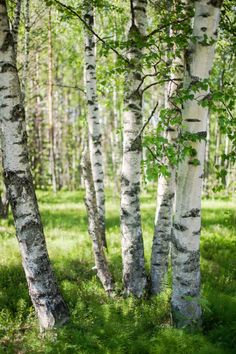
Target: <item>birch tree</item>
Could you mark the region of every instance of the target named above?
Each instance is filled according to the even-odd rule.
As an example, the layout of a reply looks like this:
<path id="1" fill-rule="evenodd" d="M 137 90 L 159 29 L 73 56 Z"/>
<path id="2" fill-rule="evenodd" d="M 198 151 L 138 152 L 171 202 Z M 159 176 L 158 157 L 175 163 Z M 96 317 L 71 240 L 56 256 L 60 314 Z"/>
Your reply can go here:
<path id="1" fill-rule="evenodd" d="M 161 175 L 158 180 L 157 205 L 155 218 L 154 235 L 152 248 L 151 265 L 151 290 L 152 294 L 157 294 L 161 292 L 165 284 L 168 268 L 168 262 L 170 247 L 172 225 L 174 201 L 176 189 L 176 166 L 170 163 L 166 157 L 164 162 L 169 166 L 169 176 Z M 176 141 L 178 137 L 178 125 L 171 122 L 179 112 L 178 107 L 171 102 L 177 94 L 178 88 L 181 87 L 183 81 L 184 61 L 184 48 L 178 48 L 178 44 L 174 44 L 172 49 L 175 54 L 175 56 L 172 62 L 170 79 L 165 88 L 165 109 L 169 110 L 169 117 L 167 127 L 164 133 L 164 137 L 168 140 L 168 143 L 176 147 Z M 187 15 L 187 6 L 190 0 L 185 0 L 183 3 L 183 15 Z M 169 35 L 173 37 L 173 28 L 170 28 Z M 169 6 L 169 11 L 175 10 Z M 183 35 L 183 30 L 179 33 Z"/>
<path id="2" fill-rule="evenodd" d="M 99 217 L 101 225 L 102 239 L 104 247 L 106 247 L 105 224 L 105 204 L 104 179 L 102 149 L 102 137 L 97 94 L 96 87 L 96 72 L 95 35 L 87 28 L 85 28 L 85 72 L 86 90 L 88 110 L 88 114 L 87 118 L 88 122 L 89 138 L 89 148 L 91 164 L 98 209 L 99 211 Z M 94 24 L 94 10 L 92 4 L 88 1 L 84 1 L 84 19 L 89 27 L 89 28 L 93 30 Z"/>
<path id="3" fill-rule="evenodd" d="M 85 202 L 87 211 L 89 228 L 89 233 L 92 240 L 95 263 L 97 274 L 106 292 L 109 294 L 113 291 L 113 282 L 111 274 L 108 268 L 108 264 L 104 252 L 102 241 L 102 231 L 99 216 L 93 178 L 92 173 L 90 158 L 87 143 L 83 152 L 82 163 L 82 167 L 86 193 Z"/>
<path id="4" fill-rule="evenodd" d="M 121 176 L 121 221 L 122 243 L 123 276 L 124 290 L 126 295 L 132 294 L 138 297 L 142 296 L 146 283 L 144 252 L 141 222 L 139 193 L 140 193 L 141 155 L 142 148 L 141 145 L 141 137 L 139 133 L 142 127 L 142 92 L 140 88 L 142 81 L 142 56 L 143 50 L 140 45 L 141 41 L 144 39 L 147 19 L 146 14 L 147 0 L 135 0 L 131 2 L 131 10 L 132 20 L 131 25 L 128 31 L 128 40 L 130 43 L 128 54 L 129 63 L 127 69 L 125 84 L 125 107 L 123 119 L 124 130 L 122 171 Z"/>
<path id="5" fill-rule="evenodd" d="M 174 320 L 177 326 L 190 326 L 199 325 L 201 320 L 200 291 L 200 256 L 199 247 L 201 224 L 201 195 L 205 149 L 205 141 L 207 134 L 207 127 L 208 109 L 205 103 L 209 93 L 208 85 L 203 81 L 209 78 L 209 74 L 213 63 L 215 43 L 216 41 L 220 15 L 220 8 L 222 1 L 205 0 L 195 1 L 195 10 L 192 39 L 186 54 L 186 67 L 184 81 L 184 87 L 189 93 L 190 97 L 184 104 L 182 112 L 183 126 L 182 135 L 189 137 L 189 145 L 192 149 L 192 154 L 184 159 L 179 165 L 176 195 L 176 209 L 173 226 L 172 249 L 173 288 L 172 301 L 172 308 Z"/>
<path id="6" fill-rule="evenodd" d="M 27 138 L 25 124 L 24 108 L 22 104 L 20 86 L 17 71 L 12 33 L 10 31 L 6 4 L 6 0 L 0 0 L 0 106 L 1 138 L 3 158 L 3 166 L 5 182 L 13 214 L 16 230 L 17 238 L 19 243 L 22 259 L 23 266 L 28 284 L 30 296 L 38 316 L 41 328 L 46 329 L 65 323 L 68 319 L 68 311 L 64 301 L 60 293 L 50 262 L 46 246 L 42 223 L 40 217 L 29 164 L 27 146 Z"/>
<path id="7" fill-rule="evenodd" d="M 21 15 L 21 10 L 22 0 L 17 0 L 14 11 L 14 16 L 11 31 L 12 29 L 12 34 L 14 43 L 14 47 L 16 58 L 17 58 L 18 38 L 19 27 L 20 23 Z M 0 195 L 0 217 L 3 218 L 8 218 L 9 204 L 8 198 L 7 197 L 5 185 L 2 192 Z"/>

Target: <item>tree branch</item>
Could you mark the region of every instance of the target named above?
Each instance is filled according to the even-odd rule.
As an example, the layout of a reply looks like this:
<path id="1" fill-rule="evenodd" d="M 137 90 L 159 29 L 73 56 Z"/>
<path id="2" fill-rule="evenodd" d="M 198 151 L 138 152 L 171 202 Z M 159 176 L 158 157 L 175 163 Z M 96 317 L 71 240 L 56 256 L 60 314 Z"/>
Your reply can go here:
<path id="1" fill-rule="evenodd" d="M 101 42 L 111 50 L 115 53 L 116 53 L 118 57 L 119 57 L 126 62 L 129 63 L 129 60 L 120 53 L 114 48 L 110 45 L 106 43 L 106 41 L 95 32 L 87 23 L 80 14 L 76 11 L 70 6 L 68 6 L 58 0 L 54 0 L 59 6 L 67 10 L 73 15 L 78 18 L 91 33 Z"/>
<path id="2" fill-rule="evenodd" d="M 150 115 L 147 120 L 143 125 L 139 132 L 134 139 L 131 145 L 132 146 L 142 134 L 144 130 L 151 120 L 153 116 L 154 115 L 156 110 L 158 106 L 158 102 L 157 102 Z"/>
<path id="3" fill-rule="evenodd" d="M 135 13 L 133 4 L 133 0 L 130 0 L 130 4 L 131 16 L 131 22 L 132 26 L 135 26 Z"/>
<path id="4" fill-rule="evenodd" d="M 158 27 L 154 30 L 149 33 L 145 38 L 147 39 L 164 29 L 169 27 L 174 24 L 178 24 L 186 21 L 190 19 L 191 18 L 193 17 L 189 16 L 183 19 L 174 21 L 164 25 Z"/>

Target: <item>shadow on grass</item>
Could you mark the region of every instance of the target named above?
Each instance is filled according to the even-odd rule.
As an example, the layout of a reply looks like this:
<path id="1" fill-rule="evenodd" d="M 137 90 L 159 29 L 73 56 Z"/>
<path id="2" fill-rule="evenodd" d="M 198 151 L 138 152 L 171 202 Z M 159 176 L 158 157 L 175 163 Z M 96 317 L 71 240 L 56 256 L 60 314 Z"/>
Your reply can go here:
<path id="1" fill-rule="evenodd" d="M 223 226 L 223 227 L 234 230 L 236 229 L 236 211 L 232 209 L 216 209 L 207 208 L 203 209 L 202 221 L 202 225 L 204 228 L 208 228 L 208 227 L 217 225 L 221 227 Z"/>
<path id="2" fill-rule="evenodd" d="M 50 191 L 37 191 L 37 198 L 40 204 L 44 205 L 45 204 L 51 205 L 52 204 L 56 204 L 73 203 L 78 204 L 83 203 L 84 194 L 84 190 L 78 190 L 80 191 L 75 191 L 71 192 L 67 191 L 58 191 L 56 194 Z"/>
<path id="3" fill-rule="evenodd" d="M 64 210 L 42 210 L 41 213 L 42 221 L 45 228 L 52 229 L 61 229 L 67 231 L 73 230 L 83 232 L 87 230 L 87 217 L 85 213 L 76 210 L 70 209 L 66 210 L 66 206 Z"/>

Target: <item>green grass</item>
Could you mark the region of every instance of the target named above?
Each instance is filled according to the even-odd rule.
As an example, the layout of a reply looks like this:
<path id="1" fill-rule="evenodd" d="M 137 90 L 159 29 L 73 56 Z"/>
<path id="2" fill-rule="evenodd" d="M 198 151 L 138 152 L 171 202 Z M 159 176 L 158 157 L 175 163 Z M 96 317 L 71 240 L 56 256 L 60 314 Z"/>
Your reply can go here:
<path id="1" fill-rule="evenodd" d="M 161 296 L 155 298 L 140 300 L 130 298 L 126 299 L 122 298 L 119 214 L 119 200 L 108 193 L 107 204 L 107 234 L 109 249 L 108 257 L 112 272 L 117 282 L 117 297 L 108 299 L 91 268 L 94 266 L 90 239 L 87 233 L 87 220 L 83 200 L 83 191 L 76 192 L 61 192 L 56 195 L 46 192 L 38 192 L 49 252 L 63 293 L 71 312 L 71 322 L 59 330 L 40 335 L 36 318 L 32 309 L 22 268 L 18 247 L 15 237 L 12 217 L 7 221 L 0 220 L 0 353 L 60 353 L 143 354 L 147 353 L 154 354 L 208 354 L 235 353 L 236 340 L 236 205 L 230 201 L 203 201 L 203 222 L 201 247 L 202 285 L 203 331 L 192 334 L 171 327 L 169 302 L 171 292 L 169 287 Z M 148 271 L 153 230 L 153 219 L 155 208 L 155 192 L 148 192 L 142 196 L 142 212 L 146 258 Z"/>

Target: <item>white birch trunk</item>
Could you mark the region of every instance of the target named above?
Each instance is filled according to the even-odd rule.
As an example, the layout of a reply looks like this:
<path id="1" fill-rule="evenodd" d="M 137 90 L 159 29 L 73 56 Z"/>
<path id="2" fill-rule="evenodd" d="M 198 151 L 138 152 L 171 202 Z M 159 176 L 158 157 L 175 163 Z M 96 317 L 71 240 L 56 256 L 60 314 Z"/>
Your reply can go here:
<path id="1" fill-rule="evenodd" d="M 164 288 L 166 284 L 168 267 L 168 261 L 169 257 L 171 236 L 174 204 L 176 188 L 176 166 L 169 166 L 170 177 L 162 176 L 158 179 L 157 206 L 155 219 L 154 234 L 152 249 L 151 264 L 151 294 L 159 294 Z M 173 111 L 173 117 L 177 113 L 171 101 L 176 94 L 179 87 L 183 84 L 184 66 L 184 53 L 180 56 L 176 56 L 173 60 L 171 68 L 171 75 L 170 80 L 165 90 L 165 108 L 172 109 Z M 170 144 L 175 144 L 178 137 L 178 126 L 171 124 L 171 116 L 170 121 L 165 133 L 165 136 Z M 184 0 L 183 3 L 185 7 L 186 14 L 188 10 L 189 0 Z M 171 4 L 168 4 L 168 8 L 171 9 Z M 172 49 L 176 52 L 176 46 Z M 170 28 L 170 35 L 172 35 L 172 31 Z"/>
<path id="2" fill-rule="evenodd" d="M 97 275 L 101 282 L 106 292 L 109 294 L 113 291 L 114 286 L 111 274 L 108 268 L 108 264 L 104 253 L 102 241 L 102 233 L 97 204 L 93 178 L 92 174 L 90 158 L 88 148 L 86 145 L 83 153 L 81 166 L 82 164 L 83 176 L 85 185 L 85 189 L 86 193 L 85 202 L 87 210 L 88 219 L 89 231 L 92 241 Z"/>
<path id="3" fill-rule="evenodd" d="M 172 296 L 172 312 L 175 323 L 178 327 L 199 325 L 201 320 L 200 291 L 200 254 L 199 247 L 201 223 L 201 195 L 205 149 L 205 143 L 207 127 L 208 108 L 201 106 L 197 101 L 207 96 L 208 91 L 202 89 L 194 94 L 194 99 L 185 102 L 182 113 L 184 127 L 184 131 L 195 135 L 199 140 L 195 142 L 190 142 L 191 146 L 196 150 L 196 156 L 192 157 L 186 157 L 182 163 L 178 166 L 178 175 L 176 195 L 176 210 L 173 227 L 172 246 L 173 293 Z M 195 1 L 195 12 L 193 30 L 194 41 L 190 43 L 189 49 L 186 54 L 186 69 L 184 81 L 184 87 L 191 91 L 191 86 L 200 81 L 208 78 L 213 62 L 215 45 L 211 40 L 216 41 L 220 15 L 220 7 L 221 1 L 209 0 Z M 208 42 L 204 41 L 206 34 L 208 38 Z"/>
<path id="4" fill-rule="evenodd" d="M 167 280 L 168 262 L 170 247 L 173 213 L 174 202 L 176 187 L 176 166 L 169 166 L 169 170 L 170 176 L 165 176 L 161 175 L 158 180 L 157 200 L 157 204 L 154 229 L 154 235 L 152 248 L 151 265 L 151 294 L 159 294 L 164 288 Z M 179 86 L 182 85 L 183 79 L 184 59 L 184 55 L 180 56 L 182 57 L 176 56 L 172 63 L 172 66 L 170 80 L 165 90 L 165 108 L 172 109 L 173 111 L 172 115 L 175 116 L 176 114 L 175 108 L 171 102 L 171 99 L 175 96 Z M 170 117 L 170 121 L 164 134 L 170 144 L 175 144 L 176 140 L 178 137 L 178 126 L 171 124 L 171 115 Z M 187 0 L 184 2 L 187 6 Z M 170 35 L 173 33 L 170 29 Z M 177 48 L 173 48 L 174 52 Z M 167 163 L 169 161 L 163 161 Z"/>
<path id="5" fill-rule="evenodd" d="M 117 194 L 120 190 L 120 185 L 119 187 L 120 182 L 121 152 L 121 148 L 120 137 L 118 132 L 119 126 L 119 115 L 118 102 L 117 87 L 116 83 L 114 83 L 113 96 L 113 121 L 111 134 L 112 150 L 113 173 L 114 177 L 114 193 Z"/>
<path id="6" fill-rule="evenodd" d="M 85 29 L 85 72 L 86 88 L 88 111 L 89 144 L 89 150 L 96 196 L 102 233 L 102 239 L 104 247 L 106 247 L 105 224 L 105 204 L 104 181 L 102 146 L 102 142 L 101 125 L 99 117 L 99 111 L 96 87 L 96 67 L 95 44 L 95 36 L 87 29 Z M 85 1 L 85 7 L 84 18 L 87 24 L 93 29 L 94 24 L 94 13 L 92 5 L 89 1 Z"/>
<path id="7" fill-rule="evenodd" d="M 20 86 L 16 66 L 15 56 L 12 35 L 9 29 L 9 24 L 5 0 L 0 0 L 0 114 L 4 177 L 15 223 L 17 238 L 19 242 L 22 258 L 22 262 L 29 288 L 29 293 L 38 316 L 41 328 L 50 328 L 62 324 L 68 320 L 68 310 L 60 293 L 51 266 L 47 250 L 41 221 L 28 160 L 27 139 L 25 124 L 24 108 L 22 104 Z"/>
<path id="8" fill-rule="evenodd" d="M 128 38 L 132 44 L 129 49 L 128 56 L 130 63 L 127 69 L 125 88 L 125 101 L 124 122 L 123 157 L 121 183 L 121 217 L 122 249 L 123 275 L 124 291 L 126 295 L 132 294 L 138 297 L 141 297 L 146 286 L 146 280 L 144 252 L 141 222 L 139 193 L 140 194 L 141 156 L 142 149 L 141 142 L 141 137 L 136 138 L 142 127 L 142 93 L 139 87 L 141 82 L 142 62 L 142 51 L 136 43 L 137 37 L 141 38 L 145 35 L 146 21 L 146 12 L 147 0 L 136 0 L 131 3 L 133 5 L 131 10 L 132 16 L 132 24 L 128 33 Z"/>

